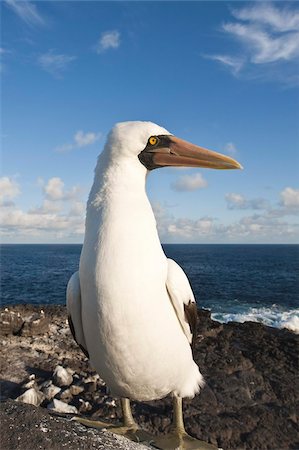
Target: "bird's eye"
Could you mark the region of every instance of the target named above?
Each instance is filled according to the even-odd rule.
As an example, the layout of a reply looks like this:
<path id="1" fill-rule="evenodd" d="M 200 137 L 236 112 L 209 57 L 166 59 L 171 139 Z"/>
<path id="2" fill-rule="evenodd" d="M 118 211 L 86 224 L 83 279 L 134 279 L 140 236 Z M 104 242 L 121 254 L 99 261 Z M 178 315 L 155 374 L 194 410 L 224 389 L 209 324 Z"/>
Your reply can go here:
<path id="1" fill-rule="evenodd" d="M 156 145 L 158 140 L 156 137 L 153 136 L 149 138 L 149 144 L 152 145 Z"/>

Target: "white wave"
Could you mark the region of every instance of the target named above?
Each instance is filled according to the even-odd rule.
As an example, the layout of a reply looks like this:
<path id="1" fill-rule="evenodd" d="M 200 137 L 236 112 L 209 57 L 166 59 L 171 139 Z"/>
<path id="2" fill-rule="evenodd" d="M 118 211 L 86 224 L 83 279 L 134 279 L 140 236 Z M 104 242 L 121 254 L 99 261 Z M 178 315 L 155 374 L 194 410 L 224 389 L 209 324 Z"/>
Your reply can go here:
<path id="1" fill-rule="evenodd" d="M 243 323 L 247 321 L 259 322 L 260 323 L 277 328 L 286 328 L 298 334 L 299 334 L 299 309 L 296 309 L 287 311 L 283 311 L 275 305 L 270 308 L 250 308 L 246 311 L 233 313 L 226 313 L 222 312 L 218 313 L 212 313 L 211 317 L 215 320 L 225 323 L 231 321 Z"/>

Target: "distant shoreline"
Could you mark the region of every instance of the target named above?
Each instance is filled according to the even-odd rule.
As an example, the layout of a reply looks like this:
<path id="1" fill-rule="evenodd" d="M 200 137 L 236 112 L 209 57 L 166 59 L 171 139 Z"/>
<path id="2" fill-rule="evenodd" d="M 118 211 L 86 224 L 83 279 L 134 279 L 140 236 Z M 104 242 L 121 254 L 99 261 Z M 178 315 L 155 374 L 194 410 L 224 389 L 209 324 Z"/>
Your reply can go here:
<path id="1" fill-rule="evenodd" d="M 198 310 L 209 315 L 213 321 L 223 325 L 233 323 L 241 324 L 248 323 L 253 323 L 279 330 L 286 330 L 298 335 L 299 333 L 299 316 L 298 309 L 290 310 L 289 313 L 284 312 L 281 317 L 277 317 L 275 324 L 273 323 L 265 323 L 265 317 L 272 313 L 267 312 L 267 308 L 262 308 L 256 311 L 256 315 L 244 314 L 239 313 L 233 314 L 224 314 L 221 318 L 219 313 L 214 313 L 210 310 L 199 305 L 198 306 Z M 34 310 L 43 310 L 49 308 L 66 308 L 66 303 L 41 303 L 37 304 L 33 303 L 25 303 L 5 304 L 1 303 L 0 308 L 0 312 L 6 309 L 10 310 L 26 308 L 31 308 Z M 263 316 L 264 321 L 260 318 Z"/>

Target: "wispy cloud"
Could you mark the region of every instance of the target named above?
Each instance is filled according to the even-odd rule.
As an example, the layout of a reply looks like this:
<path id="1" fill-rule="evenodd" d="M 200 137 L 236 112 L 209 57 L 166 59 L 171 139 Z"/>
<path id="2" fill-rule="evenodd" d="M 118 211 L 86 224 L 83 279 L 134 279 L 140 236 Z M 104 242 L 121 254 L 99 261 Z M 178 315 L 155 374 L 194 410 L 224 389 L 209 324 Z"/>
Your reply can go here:
<path id="1" fill-rule="evenodd" d="M 238 54 L 221 54 L 209 55 L 208 57 L 220 63 L 230 70 L 234 76 L 245 74 L 252 76 L 264 78 L 260 76 L 262 69 L 264 77 L 272 78 L 292 84 L 296 83 L 297 78 L 295 74 L 296 61 L 299 55 L 299 9 L 295 7 L 276 5 L 267 2 L 254 2 L 249 6 L 237 9 L 232 9 L 231 13 L 235 21 L 222 24 L 221 29 L 224 33 L 233 37 L 241 46 Z M 276 73 L 273 75 L 273 64 L 276 64 Z M 285 70 L 284 77 L 281 74 L 281 70 Z M 255 72 L 251 72 L 254 68 Z"/>
<path id="2" fill-rule="evenodd" d="M 78 130 L 73 137 L 73 142 L 71 143 L 66 143 L 62 145 L 55 148 L 54 150 L 61 153 L 70 151 L 74 149 L 79 148 L 85 147 L 93 144 L 101 138 L 102 134 L 103 133 L 97 132 L 88 132 L 84 133 L 82 130 Z"/>
<path id="3" fill-rule="evenodd" d="M 55 53 L 54 50 L 49 50 L 47 53 L 43 54 L 38 57 L 38 63 L 42 69 L 46 71 L 52 75 L 57 78 L 61 78 L 64 72 L 66 71 L 72 61 L 73 62 L 76 58 L 76 56 Z"/>
<path id="4" fill-rule="evenodd" d="M 11 50 L 6 49 L 2 47 L 0 47 L 0 55 L 9 54 L 11 53 Z"/>
<path id="5" fill-rule="evenodd" d="M 226 66 L 231 70 L 234 75 L 238 74 L 243 67 L 245 62 L 243 58 L 241 57 L 237 57 L 226 55 L 205 55 L 205 57 L 219 62 Z"/>
<path id="6" fill-rule="evenodd" d="M 45 21 L 39 12 L 35 4 L 28 1 L 9 0 L 5 0 L 6 5 L 18 16 L 25 22 L 29 25 L 45 25 Z"/>
<path id="7" fill-rule="evenodd" d="M 12 51 L 6 48 L 2 47 L 0 47 L 0 73 L 4 73 L 6 68 L 6 66 L 3 62 L 3 58 L 4 59 L 8 56 L 12 54 Z"/>
<path id="8" fill-rule="evenodd" d="M 99 54 L 104 52 L 108 50 L 109 49 L 115 49 L 119 47 L 120 45 L 120 34 L 117 30 L 113 30 L 111 31 L 107 31 L 102 33 L 97 43 L 96 48 L 96 52 Z"/>
<path id="9" fill-rule="evenodd" d="M 101 133 L 88 132 L 84 133 L 84 132 L 80 130 L 74 136 L 74 140 L 77 147 L 84 147 L 92 144 L 98 140 L 101 136 Z"/>
<path id="10" fill-rule="evenodd" d="M 203 188 L 207 186 L 207 182 L 200 173 L 197 173 L 193 174 L 180 176 L 171 186 L 172 189 L 178 191 L 194 191 Z"/>
<path id="11" fill-rule="evenodd" d="M 225 152 L 231 155 L 236 155 L 238 152 L 236 145 L 232 142 L 228 142 L 228 144 L 227 142 L 224 148 Z"/>
<path id="12" fill-rule="evenodd" d="M 245 21 L 251 21 L 265 25 L 270 27 L 274 30 L 280 32 L 294 31 L 298 31 L 299 25 L 299 11 L 290 9 L 286 6 L 280 9 L 269 2 L 262 2 L 257 5 L 240 9 L 239 10 L 233 9 L 232 13 L 237 19 Z"/>
<path id="13" fill-rule="evenodd" d="M 236 38 L 243 42 L 249 54 L 249 61 L 255 64 L 263 64 L 275 62 L 283 60 L 287 61 L 295 58 L 299 53 L 299 32 L 292 32 L 281 34 L 276 36 L 272 33 L 262 28 L 256 24 L 249 24 L 229 23 L 223 25 L 223 30 L 231 34 Z"/>

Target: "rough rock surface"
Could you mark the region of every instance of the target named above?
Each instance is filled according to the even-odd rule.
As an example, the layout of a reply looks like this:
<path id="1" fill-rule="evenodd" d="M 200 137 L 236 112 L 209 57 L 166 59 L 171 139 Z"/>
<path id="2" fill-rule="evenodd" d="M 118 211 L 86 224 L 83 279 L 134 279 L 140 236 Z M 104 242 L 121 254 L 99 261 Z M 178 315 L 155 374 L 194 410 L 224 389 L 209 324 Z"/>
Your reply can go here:
<path id="1" fill-rule="evenodd" d="M 55 368 L 53 375 L 53 377 L 55 384 L 59 387 L 64 386 L 68 386 L 72 384 L 73 380 L 72 373 L 71 375 L 70 371 L 59 365 Z"/>
<path id="2" fill-rule="evenodd" d="M 184 413 L 187 431 L 201 440 L 215 444 L 224 449 L 240 449 L 269 450 L 299 449 L 298 424 L 296 413 L 298 402 L 298 336 L 288 330 L 280 330 L 249 322 L 242 324 L 232 322 L 224 325 L 211 320 L 209 311 L 199 310 L 200 325 L 196 343 L 195 358 L 206 380 L 206 385 L 201 394 L 193 399 L 184 401 Z M 65 386 L 53 397 L 77 408 L 83 416 L 114 421 L 122 416 L 118 399 L 111 397 L 107 388 L 98 375 L 93 371 L 84 355 L 74 342 L 69 331 L 64 306 L 43 307 L 45 318 L 34 325 L 34 334 L 29 335 L 16 330 L 14 315 L 12 331 L 8 331 L 7 315 L 1 355 L 2 399 L 15 399 L 30 387 L 44 392 L 53 382 L 54 369 L 59 365 L 73 373 L 73 380 L 71 386 Z M 167 432 L 171 423 L 172 411 L 171 398 L 145 403 L 132 402 L 133 413 L 138 423 L 145 429 L 155 434 Z M 39 308 L 28 305 L 10 308 L 26 323 L 41 313 Z M 62 448 L 53 432 L 53 440 L 39 448 L 39 436 L 33 426 L 30 440 L 32 449 L 41 448 L 48 450 Z M 21 424 L 5 431 L 6 443 L 4 449 L 14 449 L 17 438 L 22 432 Z M 53 399 L 45 398 L 40 407 L 34 409 L 44 414 L 49 414 L 44 410 Z M 91 448 L 82 443 L 77 448 Z M 17 408 L 30 406 L 15 403 Z M 49 326 L 45 332 L 45 323 Z"/>
<path id="3" fill-rule="evenodd" d="M 75 422 L 48 414 L 45 409 L 23 404 L 19 404 L 11 400 L 9 400 L 0 405 L 0 420 L 1 424 L 0 445 L 1 450 L 35 450 L 39 449 L 52 450 L 92 450 L 148 450 L 148 447 L 132 442 L 126 438 L 102 431 L 87 428 Z"/>
<path id="4" fill-rule="evenodd" d="M 45 397 L 42 392 L 37 389 L 34 387 L 30 387 L 29 389 L 25 390 L 25 392 L 16 399 L 18 401 L 24 403 L 31 404 L 35 406 L 39 406 L 43 401 Z"/>

